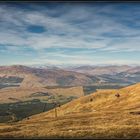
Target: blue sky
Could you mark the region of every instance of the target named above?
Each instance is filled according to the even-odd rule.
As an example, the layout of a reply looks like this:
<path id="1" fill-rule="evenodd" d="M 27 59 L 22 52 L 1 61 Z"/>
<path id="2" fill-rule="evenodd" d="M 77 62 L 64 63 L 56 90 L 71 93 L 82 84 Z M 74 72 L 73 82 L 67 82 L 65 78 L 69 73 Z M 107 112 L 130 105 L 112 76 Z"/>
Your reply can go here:
<path id="1" fill-rule="evenodd" d="M 54 2 L 50 3 L 23 3 L 1 3 L 0 6 L 0 65 L 24 64 L 25 65 L 43 64 L 62 65 L 80 65 L 117 64 L 121 65 L 126 64 L 140 64 L 140 7 L 140 3 L 106 3 L 99 3 L 95 2 L 89 3 L 61 3 L 63 2 L 58 3 Z"/>

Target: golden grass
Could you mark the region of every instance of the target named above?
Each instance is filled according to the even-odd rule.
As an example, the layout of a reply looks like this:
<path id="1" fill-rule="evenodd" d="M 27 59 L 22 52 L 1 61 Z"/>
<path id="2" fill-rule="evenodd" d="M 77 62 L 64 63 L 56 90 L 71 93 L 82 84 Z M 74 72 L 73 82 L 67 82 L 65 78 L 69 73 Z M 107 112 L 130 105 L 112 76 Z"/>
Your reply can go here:
<path id="1" fill-rule="evenodd" d="M 109 138 L 140 138 L 140 115 L 136 114 L 131 114 L 130 111 L 140 111 L 140 104 L 139 100 L 140 94 L 140 84 L 137 84 L 130 87 L 117 90 L 105 90 L 99 91 L 90 95 L 76 99 L 71 102 L 64 105 L 59 108 L 57 108 L 58 116 L 56 119 L 54 116 L 54 109 L 47 112 L 32 116 L 31 116 L 29 120 L 25 119 L 22 121 L 16 123 L 4 125 L 4 124 L 0 126 L 0 137 L 17 137 L 32 138 L 36 137 L 41 138 Z M 115 95 L 116 92 L 119 92 L 121 96 L 118 99 Z M 92 98 L 92 101 L 89 100 Z"/>

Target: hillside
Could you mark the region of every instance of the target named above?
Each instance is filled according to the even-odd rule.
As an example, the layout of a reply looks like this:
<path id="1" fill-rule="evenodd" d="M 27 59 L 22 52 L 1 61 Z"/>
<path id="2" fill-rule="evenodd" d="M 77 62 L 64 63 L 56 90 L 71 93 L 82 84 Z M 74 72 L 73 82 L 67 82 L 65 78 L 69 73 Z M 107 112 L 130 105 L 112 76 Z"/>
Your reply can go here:
<path id="1" fill-rule="evenodd" d="M 140 93 L 139 95 L 140 89 L 140 83 L 134 85 L 132 85 L 128 87 L 122 88 L 118 90 L 99 90 L 96 92 L 92 94 L 82 97 L 79 98 L 73 101 L 62 106 L 60 110 L 60 114 L 64 114 L 63 115 L 66 113 L 80 112 L 84 111 L 91 112 L 96 110 L 97 111 L 108 111 L 112 110 L 117 111 L 115 110 L 124 111 L 134 109 L 139 109 L 140 105 L 139 101 L 140 97 Z M 117 93 L 121 94 L 120 95 L 120 97 L 118 98 L 114 95 Z M 51 115 L 51 112 L 50 112 L 46 114 L 49 115 Z M 93 101 L 90 101 L 91 100 Z M 44 114 L 43 115 L 44 117 Z"/>
<path id="2" fill-rule="evenodd" d="M 71 68 L 69 68 L 73 71 L 79 72 L 84 74 L 88 74 L 90 76 L 88 77 L 96 76 L 99 80 L 100 78 L 99 82 L 102 83 L 111 83 L 109 84 L 114 83 L 120 84 L 124 85 L 122 84 L 128 85 L 140 82 L 140 67 L 138 66 L 132 66 L 124 65 L 120 66 L 114 65 L 115 66 L 111 65 L 113 66 L 83 66 Z"/>
<path id="3" fill-rule="evenodd" d="M 51 88 L 53 89 L 49 88 L 50 89 L 37 87 L 35 88 L 24 88 L 18 87 L 20 88 L 5 88 L 0 90 L 0 102 L 3 103 L 13 103 L 19 101 L 25 101 L 33 99 L 37 99 L 46 100 L 51 97 L 54 96 L 54 97 L 57 96 L 61 95 L 67 98 L 68 97 L 80 97 L 84 95 L 83 88 L 81 87 L 76 87 L 60 88 Z M 37 96 L 34 95 L 38 93 L 43 93 Z M 13 98 L 17 99 L 18 100 L 13 100 Z"/>
<path id="4" fill-rule="evenodd" d="M 11 113 L 14 114 L 16 116 L 17 120 L 22 120 L 22 119 L 32 115 L 40 113 L 44 111 L 47 111 L 53 108 L 54 108 L 54 104 L 55 102 L 61 104 L 61 105 L 71 101 L 72 100 L 80 97 L 84 95 L 83 87 L 78 86 L 76 87 L 64 87 L 66 88 L 58 87 L 48 87 L 44 88 L 38 87 L 31 88 L 27 87 L 22 87 L 4 88 L 0 90 L 0 123 L 5 122 L 7 122 L 11 120 L 11 118 L 9 114 L 7 114 L 7 111 L 10 110 L 10 115 Z M 46 106 L 45 108 L 43 107 Z"/>
<path id="5" fill-rule="evenodd" d="M 97 67 L 89 66 L 85 66 L 70 68 L 63 68 L 51 67 L 53 68 L 46 67 L 40 68 L 34 67 L 30 67 L 19 65 L 15 65 L 11 66 L 0 66 L 0 88 L 9 87 L 14 87 L 12 86 L 27 88 L 27 87 L 32 88 L 50 86 L 90 86 L 102 84 L 106 84 L 111 85 L 111 84 L 124 85 L 134 84 L 135 83 L 140 82 L 140 69 L 137 65 L 137 67 L 127 66 L 95 66 Z"/>
<path id="6" fill-rule="evenodd" d="M 98 78 L 93 76 L 91 77 L 90 77 L 85 74 L 80 73 L 72 71 L 65 70 L 56 68 L 55 67 L 51 69 L 47 68 L 36 68 L 19 65 L 15 65 L 11 66 L 0 66 L 0 79 L 5 79 L 9 77 L 12 77 L 13 79 L 18 78 L 22 78 L 23 80 L 19 82 L 20 87 L 28 87 L 32 88 L 36 87 L 53 86 L 77 86 L 86 85 L 90 85 L 94 83 L 96 83 L 100 80 Z M 13 82 L 9 81 L 9 83 L 13 84 Z M 1 82 L 0 84 L 5 84 L 3 81 L 3 83 Z M 7 82 L 8 84 L 8 79 Z"/>
<path id="7" fill-rule="evenodd" d="M 99 90 L 95 93 L 84 97 L 81 97 L 70 102 L 57 108 L 58 117 L 55 119 L 55 111 L 54 109 L 47 112 L 32 116 L 29 118 L 17 123 L 13 124 L 6 124 L 8 125 L 2 124 L 0 126 L 0 137 L 29 137 L 31 138 L 36 137 L 40 138 L 42 137 L 47 138 L 45 137 L 58 138 L 140 138 L 140 101 L 140 83 L 134 85 L 124 88 L 117 90 Z M 116 92 L 120 94 L 120 98 L 115 96 Z"/>
<path id="8" fill-rule="evenodd" d="M 108 74 L 112 75 L 118 73 L 119 73 L 130 70 L 131 69 L 133 68 L 130 66 L 125 65 L 119 66 L 114 66 L 116 65 L 112 66 L 83 66 L 72 68 L 71 70 L 83 73 L 86 73 L 90 75 L 99 75 Z"/>

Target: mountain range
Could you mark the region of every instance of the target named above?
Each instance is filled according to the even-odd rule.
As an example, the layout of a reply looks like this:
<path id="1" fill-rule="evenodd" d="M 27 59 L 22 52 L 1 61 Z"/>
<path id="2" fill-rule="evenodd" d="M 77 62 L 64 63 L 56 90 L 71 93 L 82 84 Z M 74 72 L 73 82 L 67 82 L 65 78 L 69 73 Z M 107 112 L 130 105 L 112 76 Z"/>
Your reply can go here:
<path id="1" fill-rule="evenodd" d="M 140 82 L 140 67 L 136 66 L 135 67 L 129 66 L 102 66 L 92 67 L 94 66 L 69 67 L 65 68 L 46 66 L 42 68 L 25 66 L 21 65 L 13 65 L 11 66 L 0 66 L 0 89 L 1 87 L 0 94 L 0 99 L 1 103 L 10 103 L 17 102 L 20 100 L 25 101 L 33 99 L 49 100 L 49 98 L 59 98 L 56 96 L 63 96 L 66 100 L 69 98 L 77 98 L 87 94 L 89 94 L 94 91 L 96 91 L 99 87 L 99 89 L 106 88 L 104 89 L 111 88 L 115 88 L 122 87 L 133 84 L 139 82 Z"/>
<path id="2" fill-rule="evenodd" d="M 129 66 L 125 65 L 121 66 L 92 66 L 70 67 L 64 68 L 47 66 L 42 68 L 25 66 L 21 65 L 13 65 L 11 66 L 0 66 L 0 87 L 6 86 L 6 85 L 10 86 L 15 86 L 17 85 L 21 87 L 28 87 L 32 88 L 36 87 L 55 86 L 85 86 L 99 84 L 119 84 L 126 85 L 133 84 L 139 82 L 140 82 L 140 66 Z"/>

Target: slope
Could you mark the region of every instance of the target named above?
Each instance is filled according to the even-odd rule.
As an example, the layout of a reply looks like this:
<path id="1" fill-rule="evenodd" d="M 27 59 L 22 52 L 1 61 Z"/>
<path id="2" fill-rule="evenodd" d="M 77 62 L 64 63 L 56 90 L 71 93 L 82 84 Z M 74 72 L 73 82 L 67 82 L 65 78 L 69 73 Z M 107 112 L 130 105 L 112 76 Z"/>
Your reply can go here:
<path id="1" fill-rule="evenodd" d="M 65 97 L 69 97 L 72 96 L 78 98 L 76 97 L 80 97 L 84 95 L 83 88 L 79 86 L 75 87 L 59 88 L 51 88 L 53 89 L 49 88 L 50 89 L 46 88 L 37 87 L 31 88 L 27 87 L 9 88 L 5 88 L 0 90 L 0 102 L 3 103 L 12 103 L 16 102 L 19 100 L 24 101 L 30 100 L 33 99 L 39 99 L 44 100 L 48 98 L 48 97 L 57 96 L 61 95 Z M 38 93 L 45 93 L 39 96 L 35 96 L 37 97 L 33 96 L 34 95 Z M 17 101 L 16 100 L 12 100 L 13 98 L 17 99 Z"/>
<path id="2" fill-rule="evenodd" d="M 140 138 L 140 117 L 139 113 L 140 109 L 140 102 L 139 104 L 140 96 L 139 92 L 140 90 L 140 83 L 118 90 L 100 90 L 90 95 L 76 99 L 69 103 L 57 108 L 58 117 L 55 119 L 55 111 L 54 109 L 47 112 L 32 116 L 31 117 L 20 122 L 15 123 L 7 125 L 1 123 L 0 130 L 0 137 L 20 137 L 31 138 L 35 137 L 42 138 L 82 138 Z M 120 98 L 115 96 L 116 92 L 120 94 Z"/>
<path id="3" fill-rule="evenodd" d="M 55 68 L 51 69 L 43 68 L 36 68 L 19 65 L 16 65 L 12 66 L 0 66 L 0 78 L 3 77 L 7 77 L 11 76 L 16 77 L 23 78 L 23 80 L 20 85 L 22 87 L 28 87 L 32 88 L 36 87 L 53 86 L 77 86 L 86 85 L 90 85 L 94 83 L 96 83 L 100 80 L 96 77 L 92 76 L 92 78 L 91 78 L 85 74 L 79 73 L 77 72 L 60 69 Z"/>

